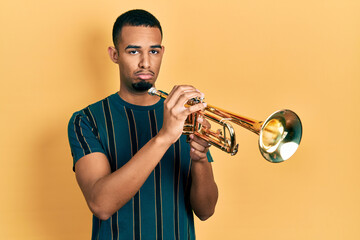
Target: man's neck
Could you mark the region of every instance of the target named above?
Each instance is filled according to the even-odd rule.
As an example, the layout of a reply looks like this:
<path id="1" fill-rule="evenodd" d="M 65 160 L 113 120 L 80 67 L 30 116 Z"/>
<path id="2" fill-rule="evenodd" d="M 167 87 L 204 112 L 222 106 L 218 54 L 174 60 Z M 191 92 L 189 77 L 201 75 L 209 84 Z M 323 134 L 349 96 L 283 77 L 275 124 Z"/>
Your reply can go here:
<path id="1" fill-rule="evenodd" d="M 128 90 L 124 90 L 124 88 L 120 88 L 120 90 L 118 93 L 121 98 L 128 103 L 140 106 L 148 106 L 156 104 L 159 100 L 160 98 L 156 96 L 152 96 L 147 93 L 147 91 L 143 92 L 129 92 Z"/>

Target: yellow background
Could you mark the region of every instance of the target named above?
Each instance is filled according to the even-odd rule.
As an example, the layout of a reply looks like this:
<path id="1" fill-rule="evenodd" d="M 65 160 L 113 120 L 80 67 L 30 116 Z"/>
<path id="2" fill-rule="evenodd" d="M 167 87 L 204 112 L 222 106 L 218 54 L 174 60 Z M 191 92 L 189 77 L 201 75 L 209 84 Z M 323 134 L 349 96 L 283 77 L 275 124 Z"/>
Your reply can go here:
<path id="1" fill-rule="evenodd" d="M 263 120 L 275 110 L 286 108 L 294 110 L 301 117 L 304 129 L 303 139 L 299 149 L 289 161 L 279 164 L 271 164 L 262 159 L 257 146 L 257 136 L 240 127 L 236 128 L 241 151 L 233 158 L 217 149 L 211 150 L 215 161 L 213 165 L 220 194 L 215 216 L 205 222 L 196 221 L 197 239 L 244 239 L 248 240 L 277 239 L 360 239 L 360 167 L 358 149 L 359 142 L 360 90 L 360 2 L 356 0 L 267 1 L 263 0 L 183 1 L 94 1 L 3 0 L 0 4 L 0 122 L 0 170 L 0 234 L 2 239 L 90 239 L 91 217 L 74 177 L 66 130 L 68 120 L 73 112 L 119 90 L 118 68 L 108 58 L 106 49 L 111 43 L 111 31 L 113 22 L 120 13 L 133 8 L 144 8 L 153 13 L 162 23 L 166 50 L 157 87 L 168 92 L 174 84 L 191 84 L 205 92 L 207 102 L 255 119 Z"/>

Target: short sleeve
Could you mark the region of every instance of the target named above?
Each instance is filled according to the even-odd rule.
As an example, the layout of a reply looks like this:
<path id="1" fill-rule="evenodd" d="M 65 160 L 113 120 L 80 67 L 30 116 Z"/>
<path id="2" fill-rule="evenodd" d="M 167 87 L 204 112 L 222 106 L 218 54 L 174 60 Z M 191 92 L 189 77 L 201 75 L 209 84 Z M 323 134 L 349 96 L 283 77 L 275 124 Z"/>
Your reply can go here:
<path id="1" fill-rule="evenodd" d="M 207 156 L 208 162 L 213 162 L 213 159 L 211 155 L 210 150 L 207 152 Z"/>
<path id="2" fill-rule="evenodd" d="M 78 160 L 82 157 L 88 154 L 95 152 L 101 152 L 106 154 L 97 136 L 96 135 L 95 126 L 91 126 L 91 124 L 85 115 L 81 114 L 81 111 L 73 114 L 69 122 L 68 127 L 68 137 L 71 150 L 71 153 L 73 157 L 73 171 L 75 171 L 75 165 Z"/>

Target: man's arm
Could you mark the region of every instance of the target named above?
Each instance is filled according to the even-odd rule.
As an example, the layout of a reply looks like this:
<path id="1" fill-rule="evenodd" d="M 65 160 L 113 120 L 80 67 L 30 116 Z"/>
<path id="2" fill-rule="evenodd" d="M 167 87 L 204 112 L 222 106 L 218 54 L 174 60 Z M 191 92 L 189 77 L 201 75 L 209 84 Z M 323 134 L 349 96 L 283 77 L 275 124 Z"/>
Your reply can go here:
<path id="1" fill-rule="evenodd" d="M 105 220 L 127 203 L 139 190 L 158 163 L 169 147 L 181 136 L 184 122 L 187 116 L 204 108 L 203 104 L 198 104 L 185 109 L 184 105 L 189 99 L 201 96 L 201 93 L 191 86 L 176 86 L 164 103 L 164 119 L 163 126 L 159 133 L 146 144 L 123 166 L 111 174 L 111 172 L 107 157 L 101 153 L 92 153 L 83 157 L 77 161 L 75 168 L 76 178 L 91 211 L 100 219 Z"/>
<path id="2" fill-rule="evenodd" d="M 102 153 L 93 153 L 85 156 L 76 163 L 75 169 L 77 181 L 84 195 L 90 210 L 100 219 L 105 220 L 124 205 L 136 194 L 158 163 L 172 143 L 168 141 L 163 137 L 158 135 L 152 139 L 134 155 L 132 159 L 122 167 L 112 173 L 111 172 L 107 157 Z"/>
<path id="3" fill-rule="evenodd" d="M 207 160 L 207 152 L 209 147 L 208 143 L 204 140 L 192 134 L 190 137 L 191 154 L 192 164 L 191 170 L 192 182 L 190 193 L 190 202 L 195 214 L 203 221 L 207 219 L 213 215 L 217 201 L 218 197 L 218 189 L 214 179 L 211 163 Z M 202 125 L 209 125 L 208 121 L 204 121 Z M 200 123 L 204 120 L 200 118 Z"/>

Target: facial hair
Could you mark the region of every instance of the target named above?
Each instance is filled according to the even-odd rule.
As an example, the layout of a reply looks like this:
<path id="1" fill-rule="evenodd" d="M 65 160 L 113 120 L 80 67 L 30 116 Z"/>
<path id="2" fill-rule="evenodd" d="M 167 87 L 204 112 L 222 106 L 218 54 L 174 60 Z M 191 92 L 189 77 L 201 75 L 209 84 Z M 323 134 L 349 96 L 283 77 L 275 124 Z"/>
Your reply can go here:
<path id="1" fill-rule="evenodd" d="M 148 90 L 152 87 L 154 86 L 149 82 L 145 81 L 140 81 L 136 83 L 132 83 L 133 90 L 134 88 L 135 90 L 140 92 L 144 92 Z"/>

